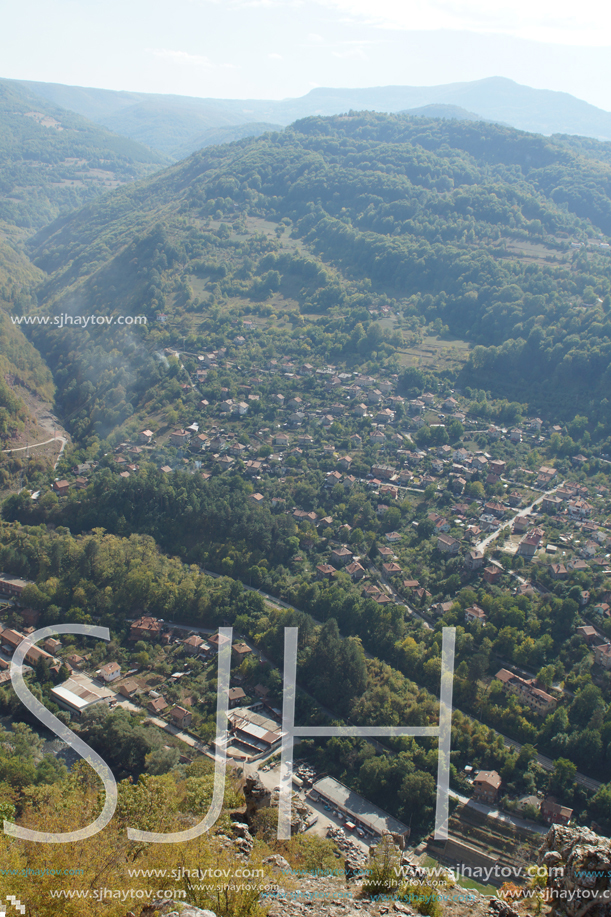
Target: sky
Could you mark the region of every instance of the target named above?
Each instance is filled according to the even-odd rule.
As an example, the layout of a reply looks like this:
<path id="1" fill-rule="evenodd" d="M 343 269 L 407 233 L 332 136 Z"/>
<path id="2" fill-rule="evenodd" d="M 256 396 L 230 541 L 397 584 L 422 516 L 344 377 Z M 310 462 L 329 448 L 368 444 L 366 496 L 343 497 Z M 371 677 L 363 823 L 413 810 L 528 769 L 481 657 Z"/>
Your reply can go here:
<path id="1" fill-rule="evenodd" d="M 0 77 L 113 89 L 222 98 L 279 99 L 304 95 L 314 87 L 359 87 L 397 85 L 434 85 L 503 76 L 533 87 L 568 92 L 606 110 L 611 110 L 611 5 L 578 4 L 573 0 L 359 0 L 52 0 L 5 0 L 0 6 Z"/>

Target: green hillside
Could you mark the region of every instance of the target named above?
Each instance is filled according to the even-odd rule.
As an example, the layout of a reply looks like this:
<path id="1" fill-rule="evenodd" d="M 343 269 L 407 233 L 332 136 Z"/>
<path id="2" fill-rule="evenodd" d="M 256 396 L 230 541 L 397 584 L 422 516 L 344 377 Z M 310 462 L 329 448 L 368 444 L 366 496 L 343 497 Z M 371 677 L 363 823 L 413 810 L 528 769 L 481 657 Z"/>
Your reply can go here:
<path id="1" fill-rule="evenodd" d="M 466 372 L 484 388 L 542 409 L 546 405 L 570 413 L 578 401 L 594 399 L 591 410 L 607 424 L 607 408 L 598 397 L 606 390 L 611 353 L 609 249 L 601 246 L 611 229 L 611 168 L 591 145 L 585 155 L 568 145 L 493 124 L 358 114 L 327 119 L 305 119 L 284 132 L 204 150 L 135 188 L 125 188 L 42 230 L 33 242 L 34 261 L 48 276 L 39 293 L 42 309 L 71 310 L 78 301 L 86 310 L 144 314 L 152 324 L 158 311 L 168 312 L 192 332 L 211 307 L 265 300 L 276 289 L 294 301 L 304 314 L 323 314 L 338 307 L 345 313 L 363 304 L 362 296 L 386 296 L 404 317 L 419 315 L 477 346 Z M 292 241 L 261 246 L 256 223 L 261 219 L 292 226 Z M 55 338 L 45 330 L 43 349 Z M 116 347 L 119 329 L 107 335 Z"/>
<path id="2" fill-rule="evenodd" d="M 15 225 L 27 231 L 38 229 L 60 214 L 77 208 L 100 193 L 151 174 L 166 162 L 162 154 L 154 152 L 131 140 L 115 135 L 75 114 L 48 102 L 14 81 L 0 80 L 0 223 Z"/>
<path id="3" fill-rule="evenodd" d="M 9 314 L 19 315 L 32 304 L 31 292 L 41 280 L 41 273 L 26 258 L 0 239 L 0 439 L 3 447 L 9 445 L 12 437 L 23 429 L 26 422 L 31 422 L 30 413 L 21 396 L 14 388 L 15 384 L 37 396 L 49 401 L 53 398 L 54 388 L 51 374 L 40 354 L 25 336 L 20 328 L 11 322 Z"/>

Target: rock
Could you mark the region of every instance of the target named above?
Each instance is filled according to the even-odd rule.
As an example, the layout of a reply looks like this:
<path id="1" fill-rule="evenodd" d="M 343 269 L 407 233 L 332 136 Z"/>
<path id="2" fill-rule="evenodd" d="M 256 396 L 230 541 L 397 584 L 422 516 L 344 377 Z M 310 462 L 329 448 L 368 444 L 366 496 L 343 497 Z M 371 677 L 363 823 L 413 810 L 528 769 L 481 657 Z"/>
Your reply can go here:
<path id="1" fill-rule="evenodd" d="M 141 912 L 141 917 L 156 917 L 156 915 L 163 915 L 163 917 L 216 917 L 215 912 L 172 900 L 163 899 L 153 901 L 151 904 L 144 907 Z"/>
<path id="2" fill-rule="evenodd" d="M 561 826 L 552 826 L 539 850 L 538 863 L 548 867 L 547 888 L 548 901 L 557 911 L 566 913 L 570 917 L 583 917 L 586 913 L 595 914 L 599 917 L 611 917 L 611 840 L 599 836 L 589 829 L 581 827 L 573 829 Z"/>
<path id="3" fill-rule="evenodd" d="M 521 917 L 511 906 L 501 899 L 495 898 L 491 898 L 489 904 L 489 914 L 494 915 L 497 917 Z"/>
<path id="4" fill-rule="evenodd" d="M 285 871 L 292 871 L 290 864 L 286 860 L 285 858 L 280 855 L 273 855 L 264 859 L 263 862 L 266 865 L 271 865 L 275 868 L 281 869 Z"/>

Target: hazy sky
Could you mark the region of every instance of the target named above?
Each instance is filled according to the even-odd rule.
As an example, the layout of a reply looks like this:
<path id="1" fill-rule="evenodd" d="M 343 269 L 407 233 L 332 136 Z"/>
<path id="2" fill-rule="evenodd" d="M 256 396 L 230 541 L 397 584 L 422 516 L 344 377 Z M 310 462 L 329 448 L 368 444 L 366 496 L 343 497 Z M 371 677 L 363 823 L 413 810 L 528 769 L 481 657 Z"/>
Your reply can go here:
<path id="1" fill-rule="evenodd" d="M 0 8 L 0 76 L 106 88 L 231 98 L 282 98 L 303 95 L 315 86 L 354 87 L 393 85 L 432 85 L 501 75 L 534 87 L 566 91 L 611 111 L 611 6 L 561 0 L 283 0 L 8 0 Z"/>

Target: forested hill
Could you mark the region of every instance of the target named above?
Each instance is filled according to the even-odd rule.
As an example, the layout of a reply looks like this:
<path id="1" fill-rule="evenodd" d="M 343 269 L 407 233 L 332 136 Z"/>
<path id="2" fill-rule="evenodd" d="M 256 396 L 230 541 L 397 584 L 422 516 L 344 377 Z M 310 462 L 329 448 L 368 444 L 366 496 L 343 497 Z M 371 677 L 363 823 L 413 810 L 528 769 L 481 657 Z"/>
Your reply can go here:
<path id="1" fill-rule="evenodd" d="M 0 80 L 0 226 L 4 223 L 26 230 L 38 229 L 61 213 L 75 209 L 101 192 L 151 174 L 167 162 L 164 156 L 132 140 L 116 135 L 76 114 L 47 101 L 16 82 Z"/>
<path id="2" fill-rule="evenodd" d="M 95 310 L 155 314 L 205 313 L 207 308 L 261 299 L 273 273 L 271 289 L 290 288 L 303 313 L 325 312 L 338 306 L 343 315 L 383 294 L 404 314 L 421 314 L 475 345 L 468 373 L 487 388 L 541 410 L 546 405 L 570 413 L 578 402 L 596 418 L 608 408 L 600 403 L 611 379 L 610 255 L 606 240 L 611 231 L 611 169 L 608 145 L 559 137 L 554 140 L 489 123 L 353 113 L 344 116 L 304 119 L 285 131 L 206 150 L 134 187 L 126 187 L 41 231 L 33 242 L 34 262 L 49 275 L 40 292 L 40 308 Z M 255 245 L 258 219 L 291 225 L 293 248 L 274 253 Z M 209 280 L 204 296 L 197 296 L 190 285 L 196 276 Z M 318 271 L 315 289 L 304 281 Z"/>

